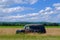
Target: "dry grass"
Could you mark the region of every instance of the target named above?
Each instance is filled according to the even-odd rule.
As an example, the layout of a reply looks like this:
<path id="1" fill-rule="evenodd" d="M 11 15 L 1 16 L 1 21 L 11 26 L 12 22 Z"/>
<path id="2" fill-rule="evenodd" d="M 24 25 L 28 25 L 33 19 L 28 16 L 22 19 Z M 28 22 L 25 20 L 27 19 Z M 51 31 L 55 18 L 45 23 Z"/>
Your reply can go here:
<path id="1" fill-rule="evenodd" d="M 51 35 L 56 36 L 54 35 L 59 36 L 60 36 L 60 28 L 46 28 L 47 33 L 44 35 Z"/>
<path id="2" fill-rule="evenodd" d="M 0 35 L 15 35 L 16 34 L 16 30 L 21 29 L 19 28 L 0 28 Z M 48 35 L 53 36 L 60 36 L 60 28 L 46 28 L 47 33 L 45 34 L 41 34 L 43 37 L 43 35 L 48 36 Z M 28 33 L 30 34 L 26 34 L 29 35 L 40 35 L 36 33 Z"/>
<path id="3" fill-rule="evenodd" d="M 0 35 L 11 35 L 16 33 L 16 30 L 20 29 L 18 28 L 0 28 Z"/>
<path id="4" fill-rule="evenodd" d="M 21 29 L 19 28 L 0 28 L 0 40 L 60 40 L 60 28 L 46 28 L 47 33 L 45 34 L 32 33 L 24 34 L 20 34 L 16 35 L 16 30 Z"/>

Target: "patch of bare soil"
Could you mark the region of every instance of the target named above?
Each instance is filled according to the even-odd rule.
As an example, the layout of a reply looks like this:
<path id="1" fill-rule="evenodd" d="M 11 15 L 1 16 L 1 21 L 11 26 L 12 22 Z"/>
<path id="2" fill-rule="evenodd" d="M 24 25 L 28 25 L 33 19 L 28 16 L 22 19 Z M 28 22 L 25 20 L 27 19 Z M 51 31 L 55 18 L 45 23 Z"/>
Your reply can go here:
<path id="1" fill-rule="evenodd" d="M 0 28 L 0 35 L 12 35 L 16 34 L 16 30 L 20 30 L 20 28 Z M 43 35 L 50 36 L 48 35 L 53 36 L 60 36 L 60 28 L 46 28 L 46 32 L 48 33 L 45 34 L 40 34 L 42 35 Z M 30 33 L 27 35 L 40 35 L 36 33 L 35 33 Z"/>

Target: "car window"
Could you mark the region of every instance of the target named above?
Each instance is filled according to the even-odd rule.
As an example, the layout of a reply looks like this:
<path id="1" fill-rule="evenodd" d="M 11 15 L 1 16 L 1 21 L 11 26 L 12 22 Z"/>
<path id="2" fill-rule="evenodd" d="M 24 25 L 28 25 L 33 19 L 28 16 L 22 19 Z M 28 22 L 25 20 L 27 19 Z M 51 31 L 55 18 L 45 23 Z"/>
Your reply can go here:
<path id="1" fill-rule="evenodd" d="M 26 28 L 27 29 L 29 29 L 28 25 Z"/>

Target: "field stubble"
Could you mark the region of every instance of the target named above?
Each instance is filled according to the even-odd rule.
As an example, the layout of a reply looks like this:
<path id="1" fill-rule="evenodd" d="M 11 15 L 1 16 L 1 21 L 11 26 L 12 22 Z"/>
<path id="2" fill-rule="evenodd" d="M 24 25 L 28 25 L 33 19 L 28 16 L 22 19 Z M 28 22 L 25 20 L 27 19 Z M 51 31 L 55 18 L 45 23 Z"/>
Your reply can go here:
<path id="1" fill-rule="evenodd" d="M 32 33 L 22 34 L 16 34 L 16 30 L 20 30 L 22 28 L 0 28 L 0 40 L 60 40 L 60 28 L 46 28 L 47 33 L 45 34 Z"/>
<path id="2" fill-rule="evenodd" d="M 34 33 L 29 33 L 26 35 L 35 35 L 33 36 L 38 35 L 39 36 L 40 35 L 45 36 L 43 35 L 48 36 L 48 35 L 53 36 L 60 36 L 60 28 L 46 28 L 46 32 L 48 33 L 44 34 L 40 34 Z M 0 28 L 0 35 L 15 35 L 16 34 L 16 30 L 20 30 L 22 28 Z"/>

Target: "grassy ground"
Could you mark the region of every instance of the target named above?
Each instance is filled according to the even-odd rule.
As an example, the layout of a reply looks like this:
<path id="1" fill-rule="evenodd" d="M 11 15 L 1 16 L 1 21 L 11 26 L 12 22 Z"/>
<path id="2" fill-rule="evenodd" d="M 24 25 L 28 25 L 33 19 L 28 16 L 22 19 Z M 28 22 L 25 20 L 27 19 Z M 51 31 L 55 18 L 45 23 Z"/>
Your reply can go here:
<path id="1" fill-rule="evenodd" d="M 32 34 L 32 33 L 29 33 L 29 34 L 14 34 L 13 32 L 14 32 L 14 29 L 16 31 L 16 27 L 18 30 L 19 28 L 23 28 L 23 26 L 0 26 L 0 40 L 60 40 L 60 34 L 59 33 L 60 33 L 60 29 L 59 28 L 60 28 L 60 26 L 46 26 L 46 29 L 47 29 L 48 33 L 45 34 L 37 34 L 37 33 L 34 33 Z M 5 34 L 6 32 L 10 32 L 7 35 Z M 4 35 L 1 35 L 1 33 L 4 33 Z M 57 34 L 59 34 L 58 36 Z M 55 28 L 53 29 L 53 28 Z M 56 34 L 56 33 L 58 33 Z M 10 34 L 12 34 L 10 35 Z M 56 29 L 56 30 L 55 30 Z M 12 32 L 12 33 L 11 33 Z"/>
<path id="2" fill-rule="evenodd" d="M 60 40 L 60 36 L 44 36 L 40 35 L 38 36 L 36 35 L 34 36 L 30 35 L 32 36 L 25 34 L 22 34 L 18 35 L 6 35 L 0 36 L 0 40 Z"/>
<path id="3" fill-rule="evenodd" d="M 24 28 L 24 26 L 0 26 L 0 28 Z"/>
<path id="4" fill-rule="evenodd" d="M 44 26 L 47 28 L 60 28 L 60 26 Z"/>
<path id="5" fill-rule="evenodd" d="M 24 26 L 0 26 L 0 28 L 24 28 Z M 60 28 L 60 26 L 44 26 L 47 28 Z"/>

